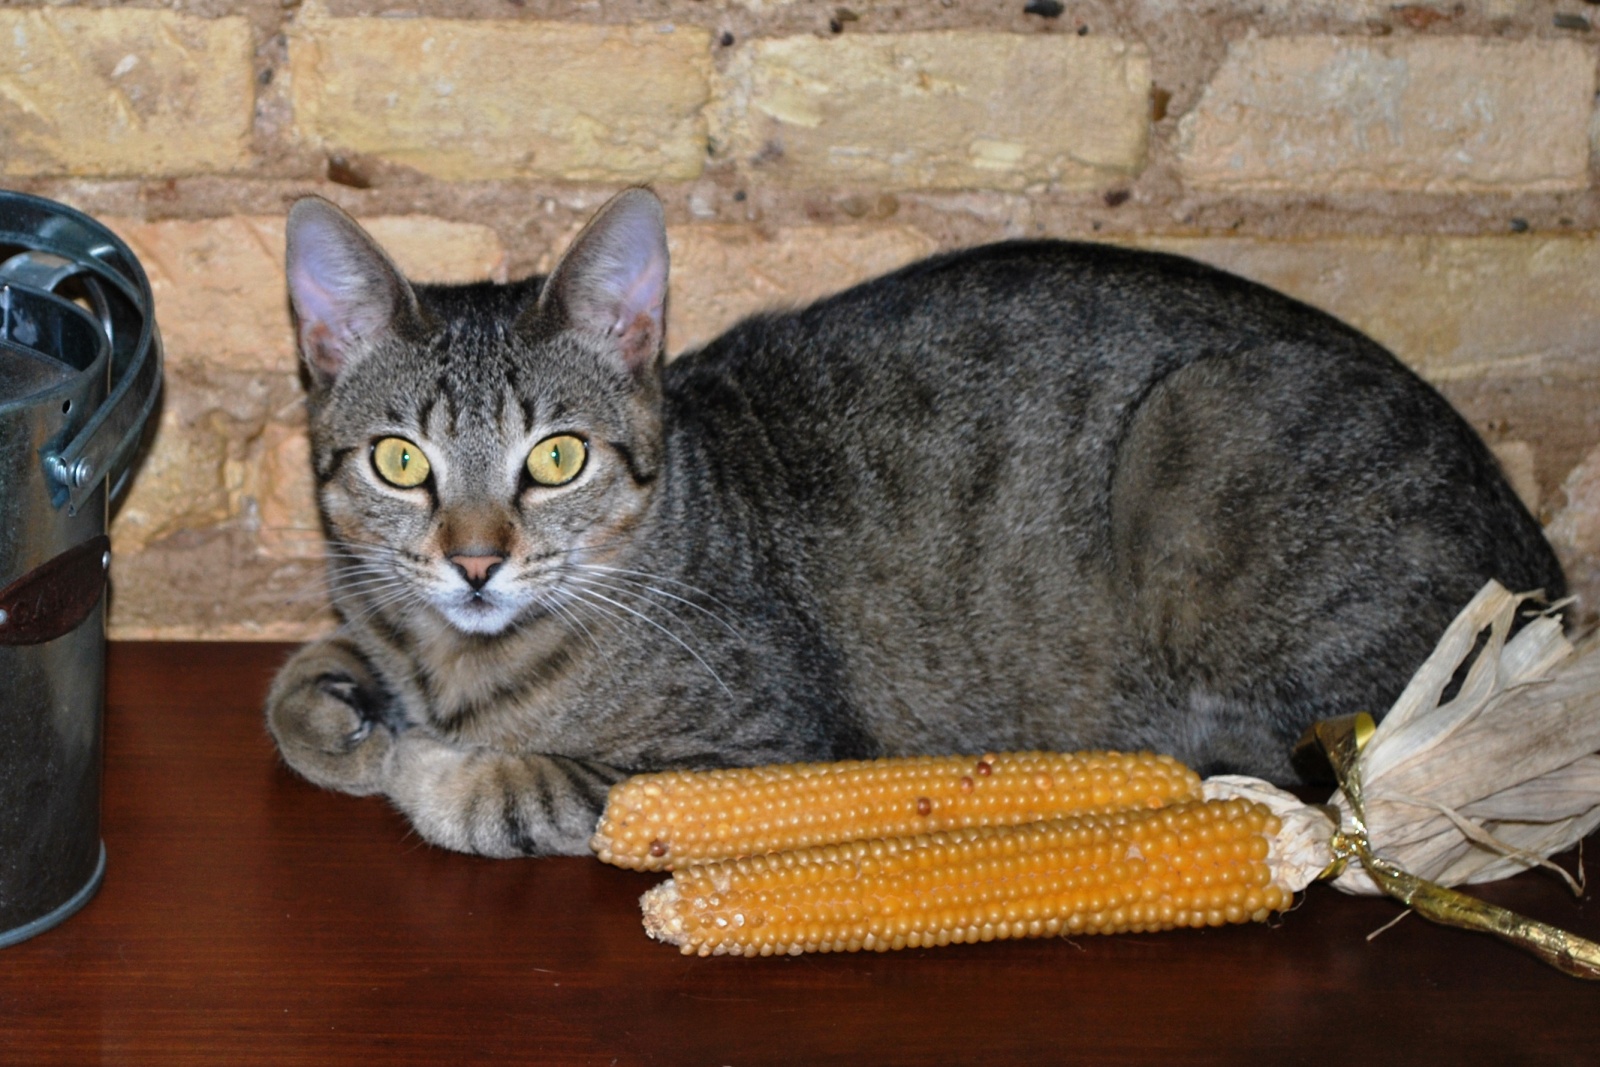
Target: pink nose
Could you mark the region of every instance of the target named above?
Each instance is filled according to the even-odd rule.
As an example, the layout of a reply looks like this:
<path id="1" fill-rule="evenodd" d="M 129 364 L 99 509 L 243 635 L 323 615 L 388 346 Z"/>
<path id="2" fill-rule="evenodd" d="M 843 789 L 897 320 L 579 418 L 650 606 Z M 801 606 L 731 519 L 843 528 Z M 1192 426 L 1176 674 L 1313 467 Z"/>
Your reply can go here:
<path id="1" fill-rule="evenodd" d="M 448 559 L 462 574 L 472 588 L 480 589 L 484 586 L 495 569 L 504 562 L 505 557 L 497 555 L 452 555 Z"/>

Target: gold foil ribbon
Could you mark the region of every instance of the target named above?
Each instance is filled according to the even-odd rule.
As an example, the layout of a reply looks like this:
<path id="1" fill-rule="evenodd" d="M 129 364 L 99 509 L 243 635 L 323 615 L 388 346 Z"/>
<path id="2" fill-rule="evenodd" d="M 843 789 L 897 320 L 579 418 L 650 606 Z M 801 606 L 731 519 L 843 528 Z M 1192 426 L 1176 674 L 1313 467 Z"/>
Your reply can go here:
<path id="1" fill-rule="evenodd" d="M 1351 807 L 1353 829 L 1336 831 L 1331 845 L 1336 861 L 1322 877 L 1335 877 L 1354 858 L 1383 891 L 1432 922 L 1489 933 L 1530 953 L 1567 974 L 1586 979 L 1600 980 L 1600 944 L 1418 877 L 1375 855 L 1366 830 L 1359 753 L 1375 728 L 1371 716 L 1363 713 L 1316 723 L 1310 730 L 1327 756 L 1339 784 Z"/>

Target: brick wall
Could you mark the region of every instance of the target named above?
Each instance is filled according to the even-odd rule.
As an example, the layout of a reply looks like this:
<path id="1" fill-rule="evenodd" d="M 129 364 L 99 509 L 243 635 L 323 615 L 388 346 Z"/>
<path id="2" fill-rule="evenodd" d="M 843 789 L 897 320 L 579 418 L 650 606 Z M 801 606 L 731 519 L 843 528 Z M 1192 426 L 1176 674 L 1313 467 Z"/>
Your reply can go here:
<path id="1" fill-rule="evenodd" d="M 64 200 L 107 220 L 132 244 L 152 276 L 169 359 L 166 401 L 154 450 L 114 524 L 114 636 L 300 637 L 326 626 L 300 396 L 280 274 L 283 214 L 297 194 L 319 191 L 366 220 L 408 271 L 429 281 L 512 276 L 544 268 L 594 208 L 621 185 L 649 181 L 667 201 L 674 264 L 670 346 L 682 349 L 758 306 L 802 301 L 939 249 L 1022 235 L 1090 237 L 1179 251 L 1267 282 L 1365 328 L 1442 389 L 1490 441 L 1592 599 L 1600 590 L 1600 206 L 1595 186 L 1597 8 L 1579 0 L 1392 5 L 1368 0 L 1084 0 L 1026 5 L 1027 0 L 593 0 L 185 0 L 0 7 L 0 184 Z"/>

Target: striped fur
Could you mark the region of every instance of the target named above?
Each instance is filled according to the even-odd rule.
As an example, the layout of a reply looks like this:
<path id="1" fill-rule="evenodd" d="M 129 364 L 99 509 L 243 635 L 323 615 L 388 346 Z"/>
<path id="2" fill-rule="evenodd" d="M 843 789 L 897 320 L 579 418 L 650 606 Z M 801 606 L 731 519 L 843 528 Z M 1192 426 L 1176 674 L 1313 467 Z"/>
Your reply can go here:
<path id="1" fill-rule="evenodd" d="M 1309 721 L 1387 706 L 1449 619 L 1486 578 L 1560 594 L 1560 567 L 1479 440 L 1437 394 L 1365 337 L 1286 298 L 1184 260 L 1083 245 L 1017 242 L 934 259 L 793 313 L 757 317 L 669 364 L 660 358 L 667 267 L 660 207 L 638 189 L 609 204 L 548 277 L 507 286 L 413 287 L 351 220 L 321 201 L 303 201 L 290 217 L 289 278 L 309 387 L 313 456 L 340 632 L 302 648 L 274 683 L 266 717 L 286 761 L 318 785 L 391 797 L 429 842 L 495 856 L 583 851 L 608 786 L 628 771 L 984 749 L 1153 748 L 1207 771 L 1229 768 L 1288 780 L 1288 748 Z M 555 434 L 580 437 L 588 459 L 569 484 L 531 482 L 526 457 Z M 432 473 L 413 489 L 385 483 L 372 456 L 381 439 L 398 436 L 426 455 Z"/>

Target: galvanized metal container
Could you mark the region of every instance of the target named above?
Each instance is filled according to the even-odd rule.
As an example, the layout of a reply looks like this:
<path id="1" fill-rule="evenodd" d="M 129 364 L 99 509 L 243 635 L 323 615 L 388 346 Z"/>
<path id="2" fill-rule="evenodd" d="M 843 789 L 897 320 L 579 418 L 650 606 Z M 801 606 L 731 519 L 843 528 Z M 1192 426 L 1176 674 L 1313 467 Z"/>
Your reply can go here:
<path id="1" fill-rule="evenodd" d="M 110 546 L 106 534 L 108 498 L 116 494 L 160 391 L 161 353 L 149 284 L 134 255 L 108 229 L 74 210 L 40 198 L 0 191 L 0 947 L 23 940 L 60 922 L 91 899 L 106 867 L 99 826 L 104 659 L 104 593 Z"/>

